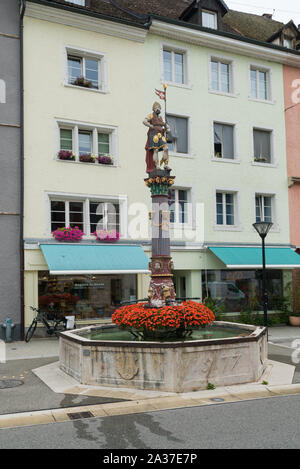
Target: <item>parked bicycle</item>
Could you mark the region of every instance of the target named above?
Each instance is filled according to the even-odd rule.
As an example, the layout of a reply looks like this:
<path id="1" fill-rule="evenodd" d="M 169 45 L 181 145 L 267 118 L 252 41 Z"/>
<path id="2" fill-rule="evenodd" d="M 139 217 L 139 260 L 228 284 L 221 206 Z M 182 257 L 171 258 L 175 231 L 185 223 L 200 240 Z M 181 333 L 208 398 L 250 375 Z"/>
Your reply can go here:
<path id="1" fill-rule="evenodd" d="M 27 342 L 29 342 L 33 336 L 37 326 L 37 322 L 42 322 L 46 328 L 46 331 L 49 336 L 56 335 L 57 337 L 60 332 L 67 330 L 67 326 L 68 320 L 64 317 L 59 316 L 56 314 L 49 314 L 31 306 L 30 308 L 37 313 L 26 333 L 25 340 Z M 75 323 L 73 328 L 76 328 Z"/>

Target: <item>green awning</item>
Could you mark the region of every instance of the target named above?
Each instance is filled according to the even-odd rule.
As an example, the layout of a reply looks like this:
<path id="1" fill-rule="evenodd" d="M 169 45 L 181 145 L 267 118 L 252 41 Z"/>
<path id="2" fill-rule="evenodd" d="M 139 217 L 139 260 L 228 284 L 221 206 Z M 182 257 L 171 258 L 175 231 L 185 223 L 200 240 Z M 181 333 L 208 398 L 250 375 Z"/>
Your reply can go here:
<path id="1" fill-rule="evenodd" d="M 228 269 L 238 269 L 253 268 L 258 269 L 262 268 L 262 248 L 258 247 L 208 247 L 225 265 Z M 266 267 L 276 269 L 285 269 L 300 268 L 300 256 L 290 248 L 274 248 L 266 247 L 265 251 L 266 255 Z"/>
<path id="2" fill-rule="evenodd" d="M 149 259 L 141 247 L 133 245 L 88 245 L 42 244 L 40 246 L 50 271 L 51 275 L 88 274 L 128 274 L 149 273 Z"/>

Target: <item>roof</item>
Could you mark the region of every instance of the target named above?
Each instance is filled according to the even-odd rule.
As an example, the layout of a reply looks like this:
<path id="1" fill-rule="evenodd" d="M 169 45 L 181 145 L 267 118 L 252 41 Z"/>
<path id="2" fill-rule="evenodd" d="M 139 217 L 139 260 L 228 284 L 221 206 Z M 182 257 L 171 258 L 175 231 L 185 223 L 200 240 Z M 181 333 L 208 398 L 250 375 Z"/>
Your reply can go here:
<path id="1" fill-rule="evenodd" d="M 84 9 L 85 10 L 90 11 L 115 18 L 142 23 L 145 23 L 149 14 L 153 14 L 174 19 L 178 19 L 183 11 L 192 3 L 191 0 L 112 0 L 112 3 L 108 0 L 90 0 L 90 6 L 88 7 L 79 6 L 65 0 L 47 0 L 54 4 L 62 4 L 74 7 L 80 10 Z"/>
<path id="2" fill-rule="evenodd" d="M 239 34 L 249 38 L 259 40 L 257 41 L 267 42 L 269 38 L 275 34 L 284 27 L 284 23 L 279 22 L 267 17 L 253 14 L 230 10 L 223 18 L 223 24 L 229 27 L 234 29 Z"/>

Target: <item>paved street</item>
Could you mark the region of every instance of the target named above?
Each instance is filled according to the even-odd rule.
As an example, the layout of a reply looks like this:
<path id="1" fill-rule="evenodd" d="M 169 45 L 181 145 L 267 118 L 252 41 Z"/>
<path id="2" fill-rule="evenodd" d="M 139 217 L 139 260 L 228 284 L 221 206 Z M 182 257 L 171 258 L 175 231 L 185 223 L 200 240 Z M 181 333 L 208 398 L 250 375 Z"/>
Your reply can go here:
<path id="1" fill-rule="evenodd" d="M 65 448 L 76 449 L 80 448 L 89 449 L 170 449 L 175 448 L 179 449 L 240 448 L 247 449 L 261 448 L 295 448 L 300 449 L 300 396 L 296 395 L 228 404 L 218 404 L 205 407 L 188 408 L 167 411 L 80 420 L 71 422 L 12 429 L 0 429 L 0 448 L 41 448 L 58 449 Z"/>

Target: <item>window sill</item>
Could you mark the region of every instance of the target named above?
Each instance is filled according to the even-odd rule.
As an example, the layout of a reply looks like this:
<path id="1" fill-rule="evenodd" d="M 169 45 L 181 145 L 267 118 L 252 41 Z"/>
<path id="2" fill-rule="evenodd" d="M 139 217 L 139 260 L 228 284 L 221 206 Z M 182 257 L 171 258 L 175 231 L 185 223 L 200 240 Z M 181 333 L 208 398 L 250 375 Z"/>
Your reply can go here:
<path id="1" fill-rule="evenodd" d="M 185 89 L 192 90 L 192 85 L 190 84 L 182 84 L 174 82 L 162 81 L 161 80 L 161 84 L 162 84 L 166 83 L 168 87 L 169 86 L 172 86 Z"/>
<path id="2" fill-rule="evenodd" d="M 94 163 L 90 163 L 73 160 L 64 160 L 57 158 L 55 158 L 55 161 L 62 163 L 66 163 L 71 164 L 71 163 L 75 164 L 86 165 L 92 166 L 103 167 L 117 168 L 119 166 L 115 164 L 110 165 L 106 164 Z"/>
<path id="3" fill-rule="evenodd" d="M 241 226 L 237 225 L 229 225 L 231 226 L 223 225 L 216 225 L 215 223 L 214 228 L 214 230 L 217 231 L 226 231 L 239 232 L 243 231 Z"/>
<path id="4" fill-rule="evenodd" d="M 176 157 L 183 158 L 188 159 L 186 158 L 192 159 L 195 157 L 190 154 L 186 153 L 180 153 L 170 152 L 169 150 L 169 156 L 172 157 Z"/>
<path id="5" fill-rule="evenodd" d="M 253 98 L 249 96 L 248 98 L 250 102 L 251 101 L 264 104 L 273 105 L 275 104 L 275 101 L 271 100 L 265 100 L 261 99 Z"/>
<path id="6" fill-rule="evenodd" d="M 213 157 L 210 159 L 214 162 L 227 163 L 236 164 L 240 164 L 241 162 L 240 160 L 236 158 L 232 159 L 226 158 L 217 158 Z"/>
<path id="7" fill-rule="evenodd" d="M 235 93 L 228 93 L 220 91 L 209 89 L 209 93 L 218 95 L 232 98 L 237 98 L 239 95 Z"/>
<path id="8" fill-rule="evenodd" d="M 103 94 L 107 94 L 110 93 L 106 90 L 90 88 L 82 86 L 73 85 L 66 83 L 63 84 L 63 86 L 68 88 L 75 89 L 79 90 L 78 89 L 87 91 L 92 92 Z"/>
<path id="9" fill-rule="evenodd" d="M 266 163 L 253 161 L 251 162 L 252 166 L 266 167 L 273 168 L 277 168 L 277 164 L 271 163 Z"/>

